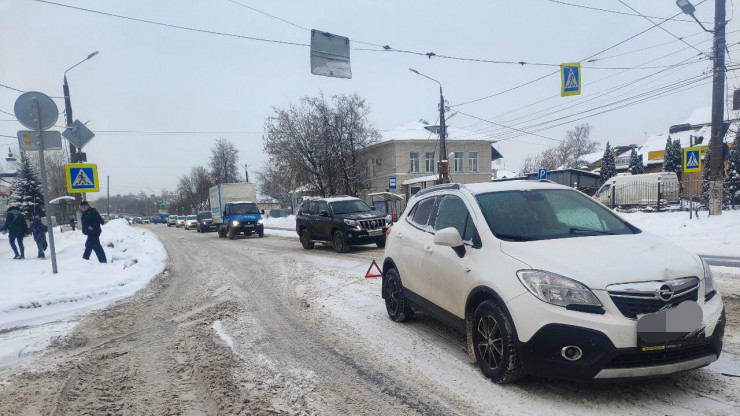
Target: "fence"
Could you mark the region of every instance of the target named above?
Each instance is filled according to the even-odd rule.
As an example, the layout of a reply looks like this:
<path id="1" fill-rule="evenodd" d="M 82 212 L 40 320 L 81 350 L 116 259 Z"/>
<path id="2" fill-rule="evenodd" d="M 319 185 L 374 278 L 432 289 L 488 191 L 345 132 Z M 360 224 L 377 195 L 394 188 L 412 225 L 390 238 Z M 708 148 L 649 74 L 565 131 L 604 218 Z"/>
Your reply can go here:
<path id="1" fill-rule="evenodd" d="M 593 197 L 608 206 L 614 209 L 629 211 L 633 210 L 654 211 L 686 211 L 690 209 L 695 211 L 708 209 L 708 195 L 704 194 L 705 182 L 698 174 L 683 178 L 678 182 L 642 181 L 611 185 L 600 190 Z M 734 200 L 728 196 L 723 197 L 723 205 L 725 209 L 737 209 L 740 205 L 740 195 L 736 195 Z"/>

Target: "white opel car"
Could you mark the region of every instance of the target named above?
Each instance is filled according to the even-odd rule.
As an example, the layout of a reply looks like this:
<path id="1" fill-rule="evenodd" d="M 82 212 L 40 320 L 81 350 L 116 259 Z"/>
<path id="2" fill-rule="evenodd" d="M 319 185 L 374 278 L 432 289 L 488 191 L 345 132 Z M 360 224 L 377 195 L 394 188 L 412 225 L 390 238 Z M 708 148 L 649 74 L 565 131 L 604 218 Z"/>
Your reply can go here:
<path id="1" fill-rule="evenodd" d="M 391 320 L 401 322 L 412 318 L 415 311 L 422 311 L 461 330 L 466 335 L 469 355 L 487 377 L 498 383 L 513 382 L 526 374 L 579 380 L 633 378 L 659 376 L 706 366 L 720 357 L 725 323 L 724 307 L 708 265 L 697 256 L 664 239 L 638 229 L 602 205 L 576 190 L 547 182 L 513 181 L 493 183 L 440 185 L 424 189 L 411 198 L 403 215 L 388 233 L 383 266 L 382 294 Z"/>

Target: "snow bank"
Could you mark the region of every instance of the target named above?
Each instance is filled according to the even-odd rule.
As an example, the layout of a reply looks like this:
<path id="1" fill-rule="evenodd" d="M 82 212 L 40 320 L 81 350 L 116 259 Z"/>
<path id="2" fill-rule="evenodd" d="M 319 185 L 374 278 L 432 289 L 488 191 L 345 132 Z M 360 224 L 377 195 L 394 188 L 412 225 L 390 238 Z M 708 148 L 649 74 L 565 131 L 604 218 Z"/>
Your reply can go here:
<path id="1" fill-rule="evenodd" d="M 635 213 L 619 213 L 622 217 L 636 226 L 644 230 L 661 236 L 696 254 L 724 256 L 740 257 L 740 211 L 725 211 L 719 216 L 708 216 L 707 212 L 699 212 L 700 218 L 689 219 L 689 212 Z"/>
<path id="2" fill-rule="evenodd" d="M 125 220 L 114 220 L 104 226 L 101 241 L 110 263 L 104 264 L 98 263 L 93 252 L 90 262 L 81 258 L 84 248 L 85 237 L 80 231 L 59 233 L 55 232 L 57 259 L 59 274 L 52 274 L 48 249 L 46 260 L 36 258 L 37 248 L 32 238 L 25 238 L 26 260 L 14 260 L 6 235 L 0 241 L 0 296 L 0 331 L 22 325 L 37 324 L 66 318 L 84 310 L 101 307 L 114 300 L 131 295 L 143 287 L 155 276 L 163 271 L 167 256 L 164 247 L 152 233 L 143 229 L 131 227 Z"/>
<path id="3" fill-rule="evenodd" d="M 294 230 L 296 225 L 295 215 L 290 215 L 286 217 L 272 218 L 268 218 L 264 219 L 264 224 L 265 228 L 270 228 L 289 229 Z"/>

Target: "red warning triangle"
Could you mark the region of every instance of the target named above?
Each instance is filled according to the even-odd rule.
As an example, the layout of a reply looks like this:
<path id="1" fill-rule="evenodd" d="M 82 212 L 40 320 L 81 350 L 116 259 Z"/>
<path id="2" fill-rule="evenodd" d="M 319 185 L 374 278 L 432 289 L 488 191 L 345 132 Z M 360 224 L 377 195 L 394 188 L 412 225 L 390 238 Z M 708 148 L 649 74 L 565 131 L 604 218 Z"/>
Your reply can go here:
<path id="1" fill-rule="evenodd" d="M 374 259 L 371 264 L 366 273 L 365 278 L 369 278 L 382 277 L 382 271 Z M 372 270 L 374 266 L 377 271 L 378 272 L 372 272 Z"/>

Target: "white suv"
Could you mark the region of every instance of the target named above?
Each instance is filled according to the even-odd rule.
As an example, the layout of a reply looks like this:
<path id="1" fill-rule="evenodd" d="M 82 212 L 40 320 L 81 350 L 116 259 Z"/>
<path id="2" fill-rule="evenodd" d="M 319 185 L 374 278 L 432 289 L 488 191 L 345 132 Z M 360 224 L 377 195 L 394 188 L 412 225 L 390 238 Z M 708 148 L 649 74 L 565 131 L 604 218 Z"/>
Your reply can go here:
<path id="1" fill-rule="evenodd" d="M 491 380 L 501 383 L 515 381 L 526 374 L 573 379 L 601 379 L 644 377 L 663 375 L 705 366 L 719 358 L 725 323 L 724 307 L 708 266 L 700 258 L 663 239 L 639 230 L 596 201 L 575 190 L 547 182 L 515 181 L 466 185 L 448 184 L 425 188 L 409 200 L 406 211 L 388 233 L 383 266 L 382 294 L 391 320 L 405 322 L 419 309 L 465 333 L 470 357 Z"/>

